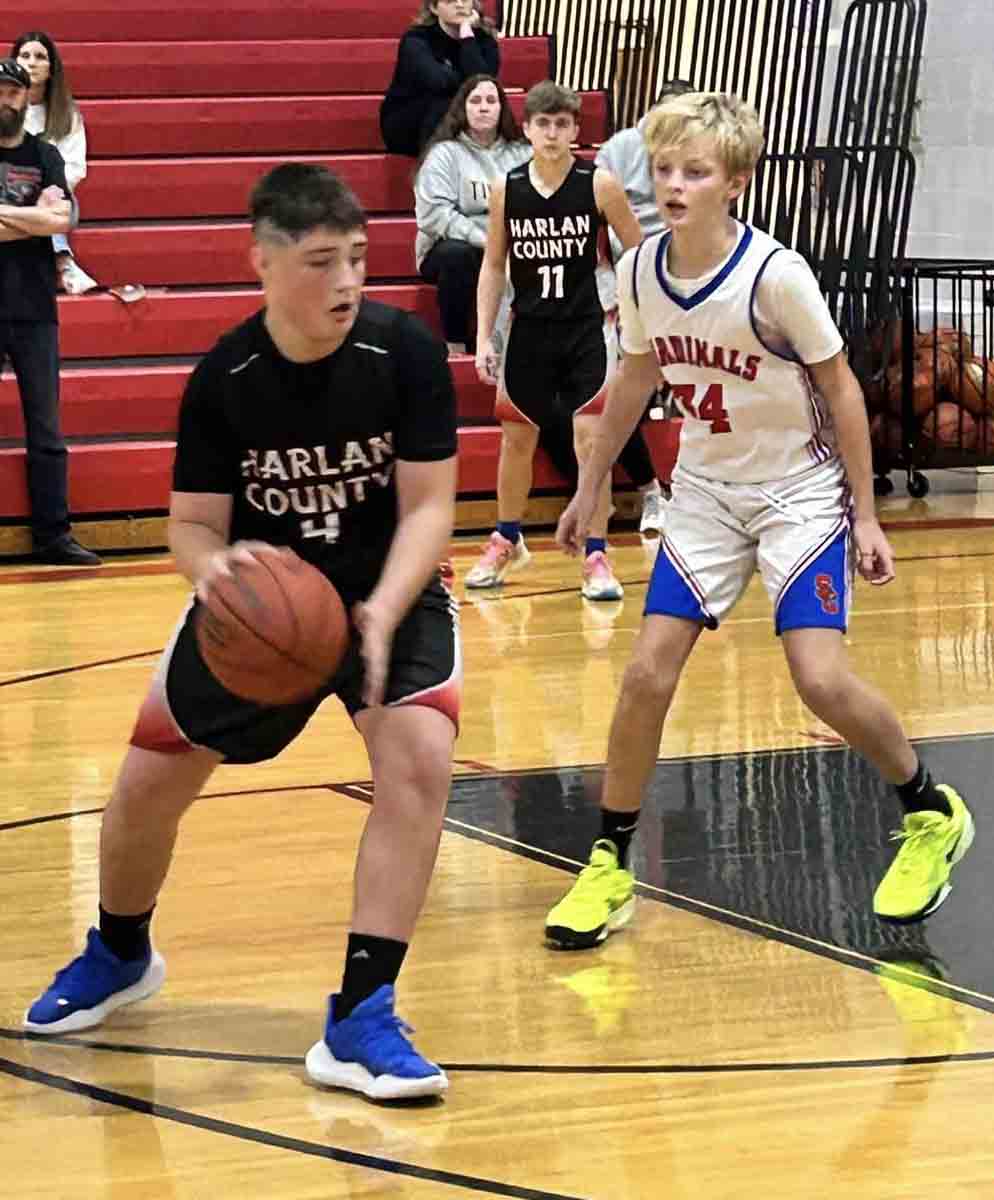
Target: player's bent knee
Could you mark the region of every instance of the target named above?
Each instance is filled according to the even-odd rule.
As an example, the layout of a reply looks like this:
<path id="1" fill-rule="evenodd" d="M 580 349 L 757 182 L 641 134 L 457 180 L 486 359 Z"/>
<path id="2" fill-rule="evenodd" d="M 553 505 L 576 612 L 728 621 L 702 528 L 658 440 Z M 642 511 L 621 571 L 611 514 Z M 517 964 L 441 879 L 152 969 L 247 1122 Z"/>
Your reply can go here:
<path id="1" fill-rule="evenodd" d="M 633 660 L 626 667 L 622 683 L 622 694 L 627 701 L 655 709 L 667 707 L 672 698 L 679 678 L 679 671 L 666 662 L 657 664 L 650 658 Z"/>
<path id="2" fill-rule="evenodd" d="M 832 664 L 821 664 L 808 660 L 800 662 L 791 662 L 791 671 L 798 694 L 807 707 L 819 715 L 835 711 L 846 699 L 847 673 Z"/>

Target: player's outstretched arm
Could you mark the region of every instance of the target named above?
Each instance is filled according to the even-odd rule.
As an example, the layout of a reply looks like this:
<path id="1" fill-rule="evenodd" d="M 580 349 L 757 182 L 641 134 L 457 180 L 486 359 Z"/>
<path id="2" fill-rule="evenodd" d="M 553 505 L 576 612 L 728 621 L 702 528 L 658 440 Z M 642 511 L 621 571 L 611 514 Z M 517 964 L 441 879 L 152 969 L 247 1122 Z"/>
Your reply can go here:
<path id="1" fill-rule="evenodd" d="M 848 364 L 845 354 L 841 352 L 824 362 L 807 366 L 813 383 L 831 409 L 839 454 L 845 468 L 853 498 L 853 532 L 857 556 L 857 568 L 862 576 L 875 585 L 885 584 L 894 578 L 893 552 L 877 520 L 874 501 L 872 462 L 868 422 L 865 403 L 859 383 Z"/>
<path id="2" fill-rule="evenodd" d="M 576 494 L 561 517 L 556 534 L 557 542 L 569 553 L 579 553 L 583 548 L 597 503 L 601 484 L 631 435 L 645 408 L 647 398 L 659 383 L 659 369 L 655 354 L 625 355 L 610 386 L 591 455 L 581 467 Z"/>
<path id="3" fill-rule="evenodd" d="M 594 188 L 595 198 L 598 208 L 623 246 L 623 250 L 628 250 L 638 245 L 642 239 L 641 229 L 621 183 L 607 169 L 599 168 L 594 173 Z"/>
<path id="4" fill-rule="evenodd" d="M 494 327 L 506 283 L 507 240 L 504 218 L 504 184 L 495 184 L 491 192 L 486 249 L 479 277 L 477 297 L 477 347 L 475 363 L 480 380 L 492 384 L 498 383 L 498 363 L 492 340 Z"/>

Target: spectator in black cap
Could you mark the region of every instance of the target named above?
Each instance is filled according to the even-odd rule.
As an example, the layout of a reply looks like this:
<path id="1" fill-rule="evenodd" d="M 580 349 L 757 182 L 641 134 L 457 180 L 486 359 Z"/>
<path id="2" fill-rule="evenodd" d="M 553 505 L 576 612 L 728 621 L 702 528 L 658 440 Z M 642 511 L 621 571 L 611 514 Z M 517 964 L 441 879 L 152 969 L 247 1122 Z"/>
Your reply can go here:
<path id="1" fill-rule="evenodd" d="M 0 59 L 0 362 L 9 358 L 18 382 L 25 423 L 28 485 L 34 558 L 47 564 L 96 566 L 101 560 L 73 539 L 68 518 L 67 452 L 59 421 L 59 364 L 56 267 L 52 236 L 67 233 L 73 224 L 73 210 L 62 157 L 56 147 L 23 130 L 31 81 L 28 72 L 12 58 Z"/>

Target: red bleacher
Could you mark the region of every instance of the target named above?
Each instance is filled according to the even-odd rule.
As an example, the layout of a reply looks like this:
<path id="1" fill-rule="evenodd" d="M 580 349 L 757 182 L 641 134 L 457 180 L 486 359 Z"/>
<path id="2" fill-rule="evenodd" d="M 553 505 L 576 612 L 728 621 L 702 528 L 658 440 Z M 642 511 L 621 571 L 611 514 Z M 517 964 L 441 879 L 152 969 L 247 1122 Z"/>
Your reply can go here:
<path id="1" fill-rule="evenodd" d="M 0 11 L 0 37 L 10 41 L 25 28 L 46 28 L 58 42 L 87 123 L 90 167 L 79 194 L 84 221 L 72 238 L 79 261 L 105 288 L 129 282 L 146 285 L 146 298 L 126 305 L 104 291 L 60 299 L 63 421 L 70 444 L 70 499 L 75 514 L 143 513 L 167 507 L 177 404 L 194 362 L 227 329 L 258 308 L 262 300 L 248 260 L 247 198 L 252 185 L 267 169 L 288 159 L 326 163 L 351 184 L 371 214 L 368 295 L 413 311 L 435 329 L 439 326 L 434 291 L 414 273 L 413 161 L 383 153 L 377 121 L 379 98 L 392 73 L 397 37 L 410 23 L 413 0 L 184 0 L 165 8 L 146 0 L 55 0 L 43 9 Z M 453 359 L 460 418 L 460 494 L 493 494 L 500 434 L 492 419 L 493 390 L 479 382 L 470 358 Z M 0 520 L 23 524 L 28 513 L 19 400 L 14 382 L 5 376 L 0 391 Z M 509 87 L 525 88 L 549 72 L 549 38 L 503 39 L 502 76 Z M 582 140 L 596 145 L 610 130 L 606 95 L 585 94 Z M 674 456 L 674 426 L 648 425 L 658 469 L 666 476 Z M 564 484 L 541 453 L 536 464 L 536 488 L 557 488 Z M 196 30 L 196 40 L 178 41 L 179 29 Z M 520 116 L 523 94 L 511 98 Z"/>

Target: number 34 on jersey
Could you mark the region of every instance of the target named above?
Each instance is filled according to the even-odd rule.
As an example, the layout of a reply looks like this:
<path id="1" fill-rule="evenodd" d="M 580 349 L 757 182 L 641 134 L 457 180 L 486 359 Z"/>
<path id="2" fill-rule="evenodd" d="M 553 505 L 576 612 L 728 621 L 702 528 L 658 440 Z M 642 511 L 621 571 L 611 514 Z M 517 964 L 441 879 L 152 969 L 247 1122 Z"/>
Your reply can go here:
<path id="1" fill-rule="evenodd" d="M 731 433 L 729 415 L 724 406 L 724 390 L 722 384 L 713 383 L 709 385 L 678 384 L 670 386 L 673 398 L 685 416 L 710 424 L 710 434 Z"/>

